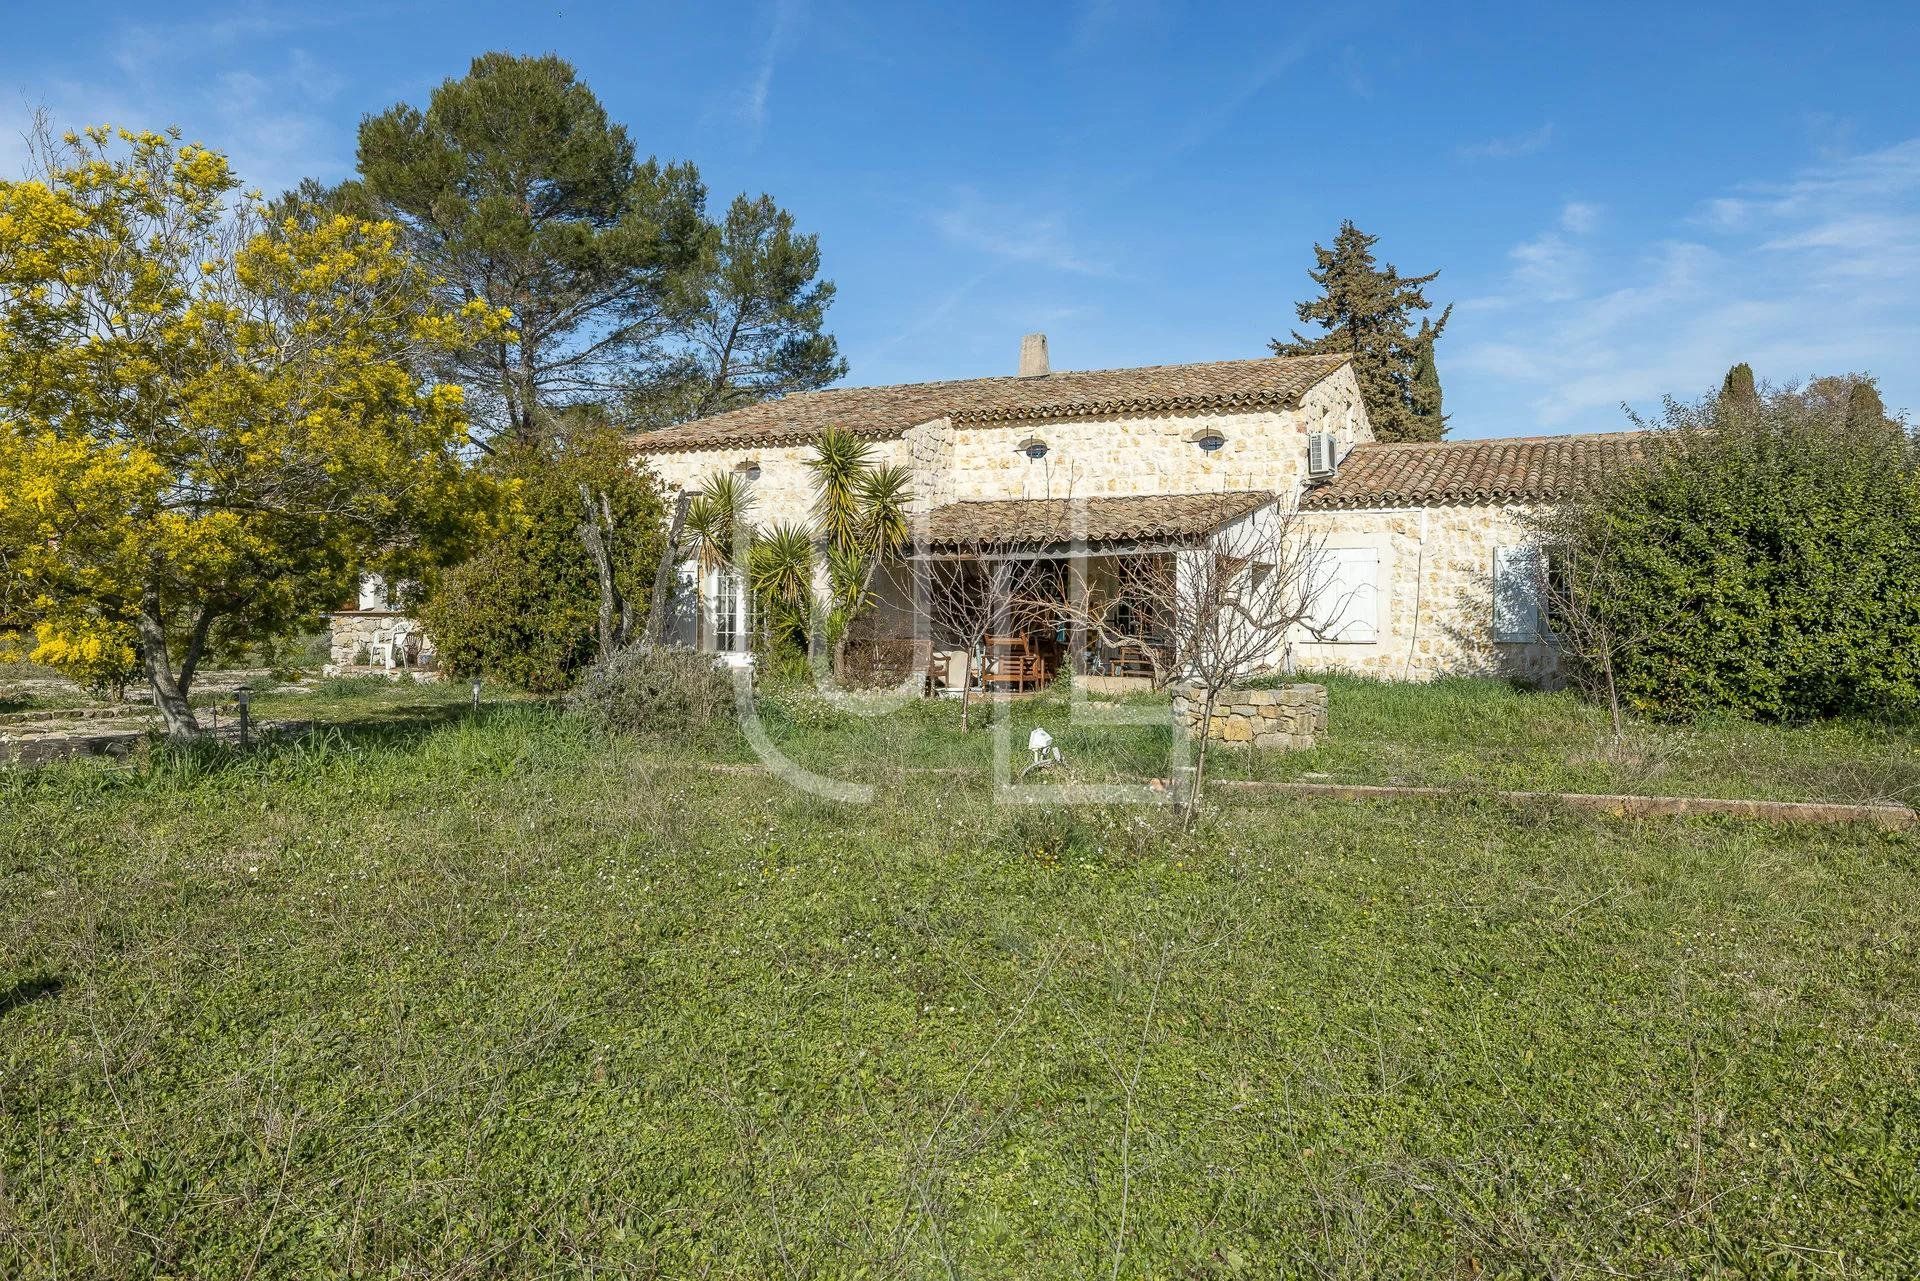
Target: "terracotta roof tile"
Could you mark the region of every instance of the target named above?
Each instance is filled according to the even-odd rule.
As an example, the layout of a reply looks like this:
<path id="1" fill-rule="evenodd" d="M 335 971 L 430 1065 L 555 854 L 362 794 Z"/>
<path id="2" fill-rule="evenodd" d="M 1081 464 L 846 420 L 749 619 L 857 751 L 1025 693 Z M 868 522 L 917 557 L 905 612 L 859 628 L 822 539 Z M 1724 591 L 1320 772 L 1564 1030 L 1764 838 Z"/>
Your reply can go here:
<path id="1" fill-rule="evenodd" d="M 842 388 L 796 394 L 633 437 L 633 447 L 638 454 L 805 442 L 830 425 L 867 439 L 895 438 L 914 425 L 948 415 L 957 424 L 1132 415 L 1152 412 L 1255 409 L 1296 405 L 1303 394 L 1351 358 L 1338 354 L 1089 371 L 1063 371 L 1036 377 L 1004 377 L 859 388 Z"/>
<path id="2" fill-rule="evenodd" d="M 984 542 L 1008 542 L 1035 547 L 1067 543 L 1075 534 L 1078 521 L 1080 535 L 1089 542 L 1178 540 L 1208 533 L 1227 522 L 1276 501 L 1276 495 L 1262 491 L 1231 491 L 1187 494 L 1090 497 L 1086 499 L 968 500 L 936 508 L 929 514 L 926 531 L 917 540 L 921 546 L 935 548 L 976 546 Z"/>
<path id="3" fill-rule="evenodd" d="M 1343 459 L 1334 477 L 1307 490 L 1300 503 L 1304 510 L 1496 504 L 1552 501 L 1568 494 L 1584 477 L 1631 463 L 1643 457 L 1651 432 L 1627 431 L 1597 434 L 1419 443 L 1361 444 Z"/>

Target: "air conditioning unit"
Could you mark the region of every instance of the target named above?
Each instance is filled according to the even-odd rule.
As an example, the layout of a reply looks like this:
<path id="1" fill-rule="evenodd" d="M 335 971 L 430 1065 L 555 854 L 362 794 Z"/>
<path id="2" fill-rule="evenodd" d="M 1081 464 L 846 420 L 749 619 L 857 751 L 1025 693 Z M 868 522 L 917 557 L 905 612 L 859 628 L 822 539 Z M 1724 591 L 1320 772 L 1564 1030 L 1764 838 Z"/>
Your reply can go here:
<path id="1" fill-rule="evenodd" d="M 1338 439 L 1331 433 L 1315 432 L 1308 435 L 1308 475 L 1319 478 L 1335 474 L 1339 459 Z"/>

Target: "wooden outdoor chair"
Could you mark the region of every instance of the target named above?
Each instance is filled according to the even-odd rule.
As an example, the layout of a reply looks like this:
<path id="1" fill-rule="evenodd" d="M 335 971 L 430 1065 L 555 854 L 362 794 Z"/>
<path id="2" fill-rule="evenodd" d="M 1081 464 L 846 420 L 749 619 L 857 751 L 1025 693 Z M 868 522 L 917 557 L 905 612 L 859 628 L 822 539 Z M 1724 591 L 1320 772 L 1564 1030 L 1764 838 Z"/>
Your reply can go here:
<path id="1" fill-rule="evenodd" d="M 1155 658 L 1165 652 L 1163 648 L 1144 638 L 1124 642 L 1118 646 L 1109 664 L 1110 673 L 1114 675 L 1153 678 L 1156 673 Z"/>
<path id="2" fill-rule="evenodd" d="M 1024 636 L 990 636 L 985 638 L 982 686 L 989 691 L 1000 689 L 1019 692 L 1040 688 L 1046 683 L 1045 665 Z"/>
<path id="3" fill-rule="evenodd" d="M 930 649 L 922 666 L 922 695 L 926 697 L 938 696 L 942 692 L 959 690 L 964 679 L 960 673 L 965 670 L 958 661 L 964 656 L 960 650 Z"/>

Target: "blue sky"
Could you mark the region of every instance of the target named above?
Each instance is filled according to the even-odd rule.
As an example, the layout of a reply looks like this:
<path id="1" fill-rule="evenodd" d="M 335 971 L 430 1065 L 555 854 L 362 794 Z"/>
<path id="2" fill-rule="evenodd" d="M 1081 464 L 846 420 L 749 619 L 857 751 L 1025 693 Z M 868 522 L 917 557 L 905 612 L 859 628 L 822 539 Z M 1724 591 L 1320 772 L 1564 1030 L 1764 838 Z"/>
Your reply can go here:
<path id="1" fill-rule="evenodd" d="M 1696 395 L 1742 357 L 1773 381 L 1855 369 L 1878 374 L 1891 406 L 1920 407 L 1920 94 L 1911 81 L 1920 6 L 1488 6 L 1386 4 L 1205 7 L 1131 0 L 968 6 L 776 0 L 733 6 L 546 3 L 110 4 L 0 3 L 0 170 L 18 170 L 20 125 L 41 104 L 62 123 L 175 124 L 231 154 L 248 181 L 269 189 L 350 172 L 358 118 L 400 100 L 418 102 L 482 50 L 555 51 L 572 60 L 645 152 L 698 162 L 718 207 L 737 190 L 769 191 L 821 237 L 827 273 L 841 289 L 831 320 L 860 384 L 1013 372 L 1021 332 L 1045 330 L 1057 369 L 1250 357 L 1290 325 L 1315 242 L 1352 217 L 1405 272 L 1445 269 L 1430 296 L 1459 304 L 1439 355 L 1455 437 L 1620 427 L 1622 401 L 1652 409 L 1662 394 Z"/>

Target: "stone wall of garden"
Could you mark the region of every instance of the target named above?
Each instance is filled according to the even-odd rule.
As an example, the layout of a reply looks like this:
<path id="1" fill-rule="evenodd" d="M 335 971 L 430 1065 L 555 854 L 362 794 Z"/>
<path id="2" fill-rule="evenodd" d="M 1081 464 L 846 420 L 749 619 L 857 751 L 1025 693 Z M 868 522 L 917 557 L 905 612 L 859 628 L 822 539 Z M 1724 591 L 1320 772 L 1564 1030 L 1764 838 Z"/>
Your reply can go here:
<path id="1" fill-rule="evenodd" d="M 1274 750 L 1304 750 L 1314 746 L 1317 735 L 1325 731 L 1328 721 L 1328 697 L 1325 685 L 1298 683 L 1275 688 L 1227 690 L 1217 700 L 1208 729 L 1208 738 L 1226 745 Z M 1177 722 L 1184 721 L 1190 733 L 1198 731 L 1205 695 L 1195 686 L 1181 686 L 1173 691 L 1173 712 Z"/>
<path id="2" fill-rule="evenodd" d="M 417 620 L 403 613 L 388 611 L 341 611 L 330 615 L 329 672 L 366 668 L 431 670 L 437 668 L 437 657 L 431 640 Z"/>

